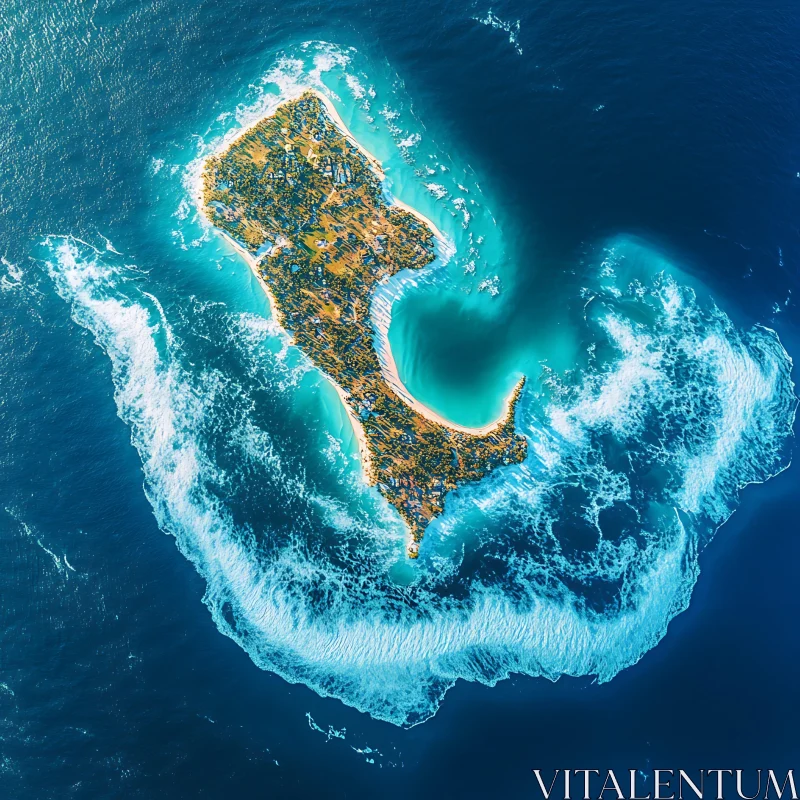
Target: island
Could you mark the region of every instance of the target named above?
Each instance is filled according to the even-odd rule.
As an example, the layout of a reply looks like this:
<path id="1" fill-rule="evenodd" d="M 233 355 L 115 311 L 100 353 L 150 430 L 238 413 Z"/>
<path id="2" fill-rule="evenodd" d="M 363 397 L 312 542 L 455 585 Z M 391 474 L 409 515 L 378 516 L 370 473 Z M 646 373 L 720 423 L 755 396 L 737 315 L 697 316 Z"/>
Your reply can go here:
<path id="1" fill-rule="evenodd" d="M 247 260 L 269 297 L 274 317 L 295 343 L 330 380 L 341 397 L 357 435 L 365 477 L 395 507 L 410 529 L 408 556 L 417 558 L 424 531 L 431 520 L 443 512 L 446 495 L 465 483 L 481 481 L 491 470 L 523 461 L 527 453 L 527 440 L 515 431 L 514 412 L 525 378 L 521 379 L 506 402 L 502 417 L 479 430 L 452 424 L 414 399 L 401 383 L 384 333 L 374 324 L 372 302 L 377 289 L 400 270 L 418 270 L 435 260 L 435 239 L 441 235 L 431 221 L 386 194 L 381 164 L 355 140 L 326 96 L 312 89 L 279 105 L 274 113 L 246 129 L 224 150 L 204 160 L 199 190 L 201 210 Z"/>

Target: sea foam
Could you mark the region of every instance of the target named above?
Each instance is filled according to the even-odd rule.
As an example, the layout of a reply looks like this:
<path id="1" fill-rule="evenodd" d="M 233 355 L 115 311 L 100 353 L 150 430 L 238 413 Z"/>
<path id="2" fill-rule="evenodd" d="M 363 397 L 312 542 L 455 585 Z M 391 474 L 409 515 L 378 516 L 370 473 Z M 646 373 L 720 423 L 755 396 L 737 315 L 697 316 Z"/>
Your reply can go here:
<path id="1" fill-rule="evenodd" d="M 433 715 L 448 688 L 459 678 L 492 684 L 514 672 L 539 676 L 592 675 L 607 681 L 657 643 L 671 618 L 687 606 L 698 572 L 698 548 L 735 506 L 740 486 L 765 479 L 784 466 L 795 401 L 789 376 L 790 362 L 773 332 L 759 327 L 742 335 L 719 310 L 702 311 L 692 293 L 664 279 L 634 300 L 653 315 L 648 326 L 625 319 L 610 292 L 587 323 L 612 354 L 569 382 L 551 375 L 548 402 L 521 402 L 518 424 L 535 445 L 527 462 L 456 496 L 433 539 L 477 513 L 496 530 L 469 546 L 504 563 L 501 578 L 478 566 L 464 593 L 465 568 L 459 559 L 443 570 L 443 556 L 422 565 L 410 586 L 393 584 L 387 573 L 403 535 L 390 514 L 370 516 L 315 488 L 298 465 L 289 463 L 257 416 L 251 389 L 221 372 L 189 366 L 179 332 L 110 253 L 69 238 L 50 238 L 45 245 L 47 269 L 76 322 L 90 331 L 111 361 L 116 403 L 142 459 L 148 496 L 159 522 L 208 582 L 205 600 L 219 629 L 239 643 L 260 666 L 398 725 L 415 724 Z M 263 492 L 275 494 L 273 506 L 293 505 L 292 523 L 264 523 L 262 514 L 239 520 L 218 486 L 237 496 Z M 226 345 L 258 375 L 270 369 L 221 308 L 211 304 L 205 311 L 231 332 Z M 578 546 L 562 533 L 582 526 L 598 534 Z M 608 463 L 609 436 L 626 448 L 627 459 Z M 605 523 L 604 514 L 623 507 L 631 511 L 619 526 Z M 658 466 L 665 476 L 651 485 L 643 477 Z M 222 443 L 236 452 L 224 465 L 219 455 Z M 570 484 L 581 496 L 568 498 L 563 491 Z M 598 582 L 606 588 L 599 599 L 594 592 Z"/>
<path id="2" fill-rule="evenodd" d="M 787 466 L 796 401 L 789 358 L 774 332 L 762 326 L 740 332 L 724 313 L 666 275 L 624 286 L 616 278 L 614 247 L 587 286 L 581 337 L 587 357 L 565 376 L 548 371 L 537 388 L 532 381 L 517 403 L 516 426 L 529 440 L 529 458 L 449 495 L 445 514 L 429 527 L 418 562 L 404 561 L 404 526 L 389 504 L 365 484 L 334 430 L 317 430 L 310 419 L 292 426 L 292 407 L 314 368 L 272 321 L 204 300 L 166 303 L 162 290 L 125 265 L 116 252 L 68 237 L 50 237 L 42 256 L 57 291 L 110 359 L 117 409 L 142 460 L 146 492 L 160 527 L 170 534 L 206 581 L 205 601 L 219 630 L 237 642 L 259 666 L 397 725 L 414 725 L 430 717 L 458 678 L 491 685 L 513 673 L 556 679 L 564 674 L 609 680 L 658 643 L 674 615 L 687 607 L 698 573 L 698 553 L 735 508 L 743 485 L 764 481 Z M 236 112 L 234 128 L 224 120 L 198 144 L 198 157 L 185 172 L 186 195 L 195 197 L 203 159 L 282 101 L 344 69 L 344 87 L 353 52 L 309 42 L 279 61 Z M 392 304 L 418 284 L 450 280 L 445 263 L 478 259 L 483 275 L 468 276 L 477 283 L 494 273 L 483 238 L 501 235 L 494 223 L 474 236 L 444 214 L 433 217 L 453 239 L 438 243 L 437 260 L 428 270 L 395 276 L 378 290 L 372 304 L 377 350 L 384 353 Z M 415 123 L 381 85 L 382 118 L 393 147 Z M 442 189 L 454 197 L 461 190 L 437 155 Z M 187 241 L 196 236 L 197 218 L 178 220 Z M 470 227 L 494 220 L 481 201 Z M 400 157 L 392 163 L 395 176 L 406 163 Z M 482 197 L 477 183 L 469 182 L 471 196 Z M 216 246 L 203 240 L 200 255 Z"/>

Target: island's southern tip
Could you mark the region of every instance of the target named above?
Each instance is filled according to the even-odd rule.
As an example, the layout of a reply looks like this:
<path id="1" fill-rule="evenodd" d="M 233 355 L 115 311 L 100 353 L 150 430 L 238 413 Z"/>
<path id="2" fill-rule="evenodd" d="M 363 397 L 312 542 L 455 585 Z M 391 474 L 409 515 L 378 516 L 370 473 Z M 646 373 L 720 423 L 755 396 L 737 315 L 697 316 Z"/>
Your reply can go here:
<path id="1" fill-rule="evenodd" d="M 522 462 L 527 455 L 527 439 L 515 431 L 514 416 L 525 378 L 520 378 L 497 421 L 475 429 L 450 422 L 415 399 L 402 383 L 384 331 L 376 329 L 371 305 L 377 287 L 402 270 L 420 270 L 435 261 L 435 242 L 442 236 L 430 220 L 387 194 L 380 162 L 355 140 L 326 96 L 310 88 L 245 130 L 222 151 L 207 158 L 203 164 L 200 206 L 213 225 L 227 237 L 253 270 L 268 295 L 274 317 L 316 367 L 332 382 L 345 406 L 359 444 L 364 475 L 403 517 L 409 529 L 408 556 L 416 559 L 426 526 L 444 511 L 446 496 L 463 484 L 477 482 L 497 468 Z"/>

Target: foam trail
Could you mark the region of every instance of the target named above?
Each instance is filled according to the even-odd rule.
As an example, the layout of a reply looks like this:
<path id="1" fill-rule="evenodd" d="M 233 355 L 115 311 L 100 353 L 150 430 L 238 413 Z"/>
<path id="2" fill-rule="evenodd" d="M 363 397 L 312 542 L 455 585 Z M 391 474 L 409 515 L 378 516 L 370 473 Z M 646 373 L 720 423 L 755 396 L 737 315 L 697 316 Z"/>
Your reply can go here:
<path id="1" fill-rule="evenodd" d="M 5 274 L 0 275 L 0 291 L 7 292 L 13 291 L 19 289 L 23 284 L 23 271 L 19 266 L 10 262 L 4 255 L 0 260 L 0 265 L 5 268 Z"/>
<path id="2" fill-rule="evenodd" d="M 661 640 L 671 619 L 687 606 L 698 574 L 698 552 L 736 507 L 741 487 L 766 480 L 788 465 L 796 402 L 789 358 L 774 332 L 760 326 L 742 333 L 717 308 L 704 308 L 691 291 L 662 276 L 645 285 L 617 286 L 615 247 L 589 284 L 581 334 L 588 356 L 568 375 L 547 374 L 541 395 L 526 391 L 518 403 L 516 423 L 532 445 L 526 463 L 505 469 L 448 497 L 447 512 L 428 528 L 424 550 L 405 585 L 389 577 L 403 548 L 404 530 L 386 503 L 362 485 L 329 434 L 325 446 L 280 439 L 287 423 L 279 409 L 290 404 L 310 366 L 268 320 L 199 301 L 169 302 L 147 273 L 131 273 L 114 251 L 68 237 L 50 237 L 42 255 L 57 291 L 111 360 L 116 403 L 142 461 L 146 492 L 161 528 L 170 533 L 207 582 L 205 601 L 219 630 L 234 639 L 259 666 L 395 724 L 413 725 L 433 716 L 448 688 L 459 678 L 491 685 L 514 672 L 536 676 L 587 675 L 608 681 Z M 185 172 L 187 200 L 195 193 L 202 159 L 301 89 L 343 76 L 343 85 L 365 103 L 377 95 L 368 78 L 346 81 L 356 54 L 323 44 L 308 42 L 280 60 L 233 116 L 233 129 L 224 114 L 198 142 L 198 157 Z M 475 284 L 496 274 L 490 254 L 503 252 L 495 219 L 482 203 L 470 207 L 470 232 L 455 218 L 439 261 L 456 255 Z M 413 192 L 405 159 L 424 158 L 419 147 L 399 149 L 416 124 L 396 90 L 378 86 L 384 129 L 400 155 L 391 166 L 397 187 Z M 479 185 L 437 151 L 417 170 L 422 181 L 435 174 L 450 196 L 481 197 Z M 391 302 L 415 282 L 450 279 L 442 269 L 395 276 L 373 306 L 377 340 L 386 337 Z M 179 219 L 176 240 L 206 246 L 207 232 L 196 239 L 198 219 Z M 448 231 L 448 211 L 441 202 L 431 216 Z M 420 207 L 435 201 L 421 183 Z"/>
<path id="3" fill-rule="evenodd" d="M 247 389 L 215 371 L 183 368 L 175 331 L 156 339 L 158 329 L 171 324 L 159 309 L 106 253 L 72 239 L 51 237 L 46 244 L 46 264 L 58 293 L 70 304 L 74 321 L 88 329 L 111 360 L 116 404 L 142 460 L 148 496 L 161 527 L 170 533 L 207 581 L 206 602 L 219 629 L 239 643 L 259 666 L 395 724 L 413 725 L 433 715 L 446 691 L 458 678 L 492 684 L 514 672 L 539 676 L 592 675 L 607 681 L 661 640 L 670 619 L 687 606 L 698 572 L 699 545 L 735 507 L 738 489 L 784 468 L 795 403 L 788 358 L 773 333 L 762 328 L 740 335 L 721 312 L 702 313 L 690 292 L 668 283 L 658 284 L 638 299 L 656 316 L 649 330 L 627 321 L 613 305 L 617 295 L 599 296 L 597 317 L 588 319 L 617 355 L 583 373 L 572 386 L 551 378 L 552 400 L 543 408 L 528 401 L 520 424 L 535 444 L 528 462 L 459 495 L 442 521 L 466 523 L 470 514 L 483 515 L 506 534 L 474 545 L 506 563 L 502 583 L 477 567 L 467 596 L 457 592 L 465 579 L 460 561 L 445 570 L 423 563 L 412 586 L 398 587 L 387 578 L 386 531 L 349 519 L 331 541 L 320 534 L 312 491 L 301 473 L 287 476 L 285 461 L 253 438 L 260 430 Z M 249 525 L 237 525 L 218 497 L 245 494 L 265 485 L 273 486 L 276 516 L 283 504 L 296 503 L 294 528 L 257 525 L 270 515 L 257 514 Z M 563 523 L 601 532 L 584 550 L 570 550 L 556 532 Z M 627 473 L 604 461 L 602 443 L 614 436 L 632 451 Z M 652 464 L 660 464 L 671 476 L 656 487 L 642 483 Z M 225 342 L 233 357 L 256 358 L 239 336 Z M 236 474 L 220 464 L 219 443 L 235 448 Z M 602 522 L 604 514 L 626 511 L 628 521 L 615 530 Z M 562 493 L 568 483 L 584 492 L 584 502 L 567 504 Z M 602 581 L 612 599 L 594 597 L 591 587 Z M 641 441 L 645 426 L 661 432 L 661 439 Z M 342 559 L 342 546 L 354 549 Z"/>
<path id="4" fill-rule="evenodd" d="M 64 555 L 64 564 L 62 564 L 61 558 L 57 555 L 42 542 L 41 539 L 29 525 L 20 518 L 14 510 L 7 508 L 5 510 L 21 527 L 26 536 L 35 542 L 38 547 L 51 558 L 56 568 L 59 573 L 65 574 L 64 569 L 65 565 L 74 572 L 75 570 L 68 563 Z"/>
<path id="5" fill-rule="evenodd" d="M 472 17 L 473 20 L 487 26 L 504 31 L 509 34 L 509 42 L 520 56 L 523 51 L 518 39 L 520 31 L 520 19 L 513 22 L 505 21 L 496 16 L 490 8 L 485 17 Z"/>

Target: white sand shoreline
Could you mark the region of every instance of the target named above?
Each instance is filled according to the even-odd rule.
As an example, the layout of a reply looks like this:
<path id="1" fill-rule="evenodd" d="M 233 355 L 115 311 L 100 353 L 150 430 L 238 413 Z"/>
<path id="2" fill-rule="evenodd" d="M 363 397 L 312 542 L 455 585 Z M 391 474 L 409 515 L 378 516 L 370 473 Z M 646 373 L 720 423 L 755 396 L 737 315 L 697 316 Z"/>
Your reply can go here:
<path id="1" fill-rule="evenodd" d="M 374 156 L 352 135 L 330 99 L 314 87 L 307 87 L 282 100 L 274 109 L 243 127 L 230 140 L 224 139 L 217 150 L 201 160 L 193 188 L 195 203 L 203 218 L 211 225 L 212 229 L 224 238 L 246 262 L 267 295 L 273 318 L 283 328 L 281 315 L 273 294 L 258 269 L 258 260 L 223 230 L 219 229 L 205 213 L 202 188 L 204 167 L 207 159 L 226 150 L 243 135 L 265 119 L 273 115 L 279 106 L 296 99 L 306 92 L 311 92 L 322 102 L 334 124 L 346 139 L 364 155 L 373 171 L 383 184 L 385 177 L 380 161 Z M 504 402 L 502 414 L 495 420 L 483 426 L 477 427 L 464 426 L 446 419 L 414 398 L 402 382 L 388 340 L 388 328 L 392 317 L 388 312 L 385 326 L 377 326 L 373 318 L 374 329 L 383 339 L 383 347 L 379 359 L 383 376 L 386 382 L 399 398 L 426 419 L 453 430 L 478 437 L 487 435 L 506 422 L 511 411 L 511 403 L 524 377 L 515 386 Z M 347 392 L 330 376 L 320 370 L 331 383 L 339 395 L 345 407 L 358 443 L 364 469 L 371 482 L 371 455 L 363 428 L 350 405 Z M 417 210 L 396 198 L 384 188 L 384 192 L 390 205 L 403 209 L 414 216 L 427 226 L 442 245 L 446 245 L 445 237 L 433 222 Z M 286 331 L 291 341 L 291 335 Z"/>
<path id="2" fill-rule="evenodd" d="M 291 343 L 295 343 L 291 333 L 286 330 L 282 323 L 282 317 L 273 293 L 258 269 L 258 260 L 226 232 L 218 230 L 222 236 L 246 262 L 267 296 L 272 316 Z M 314 365 L 333 386 L 342 402 L 349 419 L 359 446 L 359 451 L 365 473 L 371 478 L 371 455 L 363 428 L 356 416 L 348 401 L 348 394 L 334 379 L 320 368 Z"/>
<path id="3" fill-rule="evenodd" d="M 473 436 L 486 436 L 501 427 L 508 420 L 514 398 L 525 379 L 524 376 L 519 379 L 504 400 L 501 414 L 494 420 L 480 427 L 464 426 L 447 419 L 419 401 L 408 391 L 399 376 L 399 372 L 391 349 L 388 345 L 388 327 L 387 331 L 382 333 L 386 340 L 386 347 L 379 355 L 379 360 L 384 378 L 395 394 L 414 410 L 427 419 L 450 429 Z"/>

